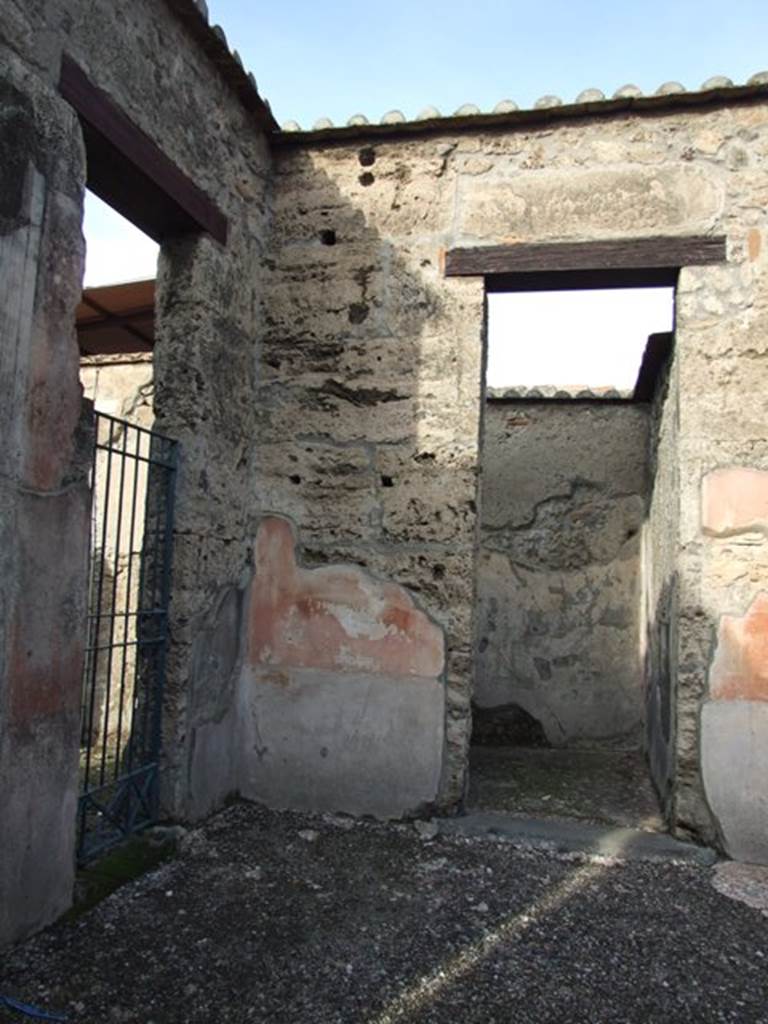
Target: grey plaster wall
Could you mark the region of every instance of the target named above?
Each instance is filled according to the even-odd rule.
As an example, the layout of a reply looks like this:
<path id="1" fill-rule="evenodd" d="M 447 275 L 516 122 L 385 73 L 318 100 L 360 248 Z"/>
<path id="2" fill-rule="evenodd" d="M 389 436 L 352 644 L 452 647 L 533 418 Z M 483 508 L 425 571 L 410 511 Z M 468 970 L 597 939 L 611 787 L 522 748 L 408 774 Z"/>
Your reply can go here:
<path id="1" fill-rule="evenodd" d="M 442 693 L 446 755 L 437 802 L 454 807 L 463 794 L 469 731 L 472 655 L 477 453 L 483 333 L 483 281 L 444 280 L 438 254 L 451 236 L 454 179 L 444 178 L 454 141 L 439 139 L 416 143 L 276 152 L 272 251 L 273 268 L 264 292 L 266 327 L 258 399 L 261 441 L 256 454 L 260 499 L 273 511 L 288 515 L 297 526 L 307 565 L 351 564 L 406 587 L 447 634 L 446 685 Z"/>
<path id="2" fill-rule="evenodd" d="M 537 402 L 489 401 L 486 408 L 482 450 L 481 506 L 481 543 L 478 564 L 478 645 L 475 702 L 483 709 L 515 704 L 541 723 L 548 741 L 555 746 L 641 746 L 643 707 L 639 642 L 640 534 L 645 515 L 648 430 L 648 411 L 639 405 L 605 402 Z"/>

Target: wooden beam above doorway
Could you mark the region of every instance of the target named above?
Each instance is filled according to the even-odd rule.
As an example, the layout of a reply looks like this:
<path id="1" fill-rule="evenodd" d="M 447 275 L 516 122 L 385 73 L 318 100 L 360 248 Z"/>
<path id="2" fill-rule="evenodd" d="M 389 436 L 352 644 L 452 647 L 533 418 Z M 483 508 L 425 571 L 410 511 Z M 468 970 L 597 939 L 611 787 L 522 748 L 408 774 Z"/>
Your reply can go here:
<path id="1" fill-rule="evenodd" d="M 115 103 L 106 93 L 94 85 L 71 57 L 63 55 L 59 85 L 61 95 L 75 110 L 81 122 L 86 147 L 88 188 L 141 230 L 158 242 L 177 235 L 204 231 L 224 245 L 227 238 L 227 219 L 209 196 L 186 175 Z"/>
<path id="2" fill-rule="evenodd" d="M 445 253 L 445 276 L 483 276 L 508 274 L 653 270 L 678 270 L 683 267 L 723 263 L 726 258 L 726 240 L 724 236 L 665 236 L 629 239 L 555 243 L 525 243 L 452 249 Z"/>

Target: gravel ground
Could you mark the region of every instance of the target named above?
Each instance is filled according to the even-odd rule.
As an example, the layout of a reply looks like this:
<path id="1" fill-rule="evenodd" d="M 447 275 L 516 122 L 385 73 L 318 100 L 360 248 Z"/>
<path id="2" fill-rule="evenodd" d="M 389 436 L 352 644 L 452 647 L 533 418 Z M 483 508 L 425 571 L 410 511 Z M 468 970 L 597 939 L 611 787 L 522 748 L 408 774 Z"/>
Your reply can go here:
<path id="1" fill-rule="evenodd" d="M 421 836 L 411 825 L 390 825 L 268 811 L 238 803 L 182 839 L 180 857 L 122 888 L 75 922 L 58 925 L 9 954 L 0 968 L 0 992 L 66 1014 L 72 1024 L 204 1022 L 269 1022 L 273 1024 L 342 1024 L 552 1022 L 768 1022 L 768 916 L 715 890 L 710 869 L 670 864 L 612 863 L 524 851 L 496 841 Z M 20 1022 L 25 1018 L 0 1009 L 0 1020 Z"/>

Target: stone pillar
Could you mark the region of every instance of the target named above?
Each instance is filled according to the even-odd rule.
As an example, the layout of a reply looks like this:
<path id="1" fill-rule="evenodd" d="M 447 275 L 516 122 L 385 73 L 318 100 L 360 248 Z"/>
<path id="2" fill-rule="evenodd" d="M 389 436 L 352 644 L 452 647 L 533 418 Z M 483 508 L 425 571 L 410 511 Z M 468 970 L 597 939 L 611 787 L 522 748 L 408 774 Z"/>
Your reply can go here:
<path id="1" fill-rule="evenodd" d="M 0 947 L 45 926 L 70 905 L 73 881 L 78 765 L 80 691 L 85 628 L 89 510 L 88 459 L 90 446 L 87 420 L 83 421 L 73 316 L 81 288 L 83 248 L 81 231 L 84 160 L 81 133 L 74 114 L 43 81 L 29 74 L 10 50 L 0 55 L 0 358 L 0 726 Z"/>

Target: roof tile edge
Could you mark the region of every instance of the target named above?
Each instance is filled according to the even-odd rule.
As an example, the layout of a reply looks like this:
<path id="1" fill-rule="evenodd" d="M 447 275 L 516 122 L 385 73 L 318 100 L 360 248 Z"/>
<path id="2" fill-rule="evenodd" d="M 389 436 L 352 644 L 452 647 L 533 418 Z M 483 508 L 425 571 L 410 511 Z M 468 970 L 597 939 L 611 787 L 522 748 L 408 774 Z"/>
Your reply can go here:
<path id="1" fill-rule="evenodd" d="M 279 144 L 300 144 L 306 142 L 333 142 L 365 137 L 417 134 L 450 130 L 459 130 L 545 122 L 583 116 L 597 116 L 631 111 L 688 109 L 710 104 L 768 97 L 768 72 L 758 72 L 750 77 L 746 84 L 736 85 L 721 75 L 706 80 L 698 91 L 687 91 L 679 82 L 665 82 L 652 94 L 644 94 L 635 86 L 624 86 L 608 99 L 599 89 L 585 89 L 570 103 L 553 102 L 557 97 L 542 97 L 531 107 L 519 110 L 512 101 L 503 101 L 491 112 L 482 112 L 468 103 L 449 116 L 437 116 L 437 108 L 428 108 L 412 119 L 382 119 L 380 123 L 363 124 L 361 119 L 345 125 L 333 125 L 327 117 L 322 119 L 323 129 L 303 130 L 295 121 L 287 122 L 284 130 L 273 133 L 273 140 Z"/>
<path id="2" fill-rule="evenodd" d="M 209 25 L 207 0 L 164 0 L 172 13 L 181 21 L 201 47 L 248 112 L 255 116 L 258 126 L 267 132 L 273 133 L 279 131 L 279 126 L 273 115 L 268 101 L 259 94 L 254 76 L 245 69 L 237 51 L 230 49 L 224 30 L 218 25 Z"/>

